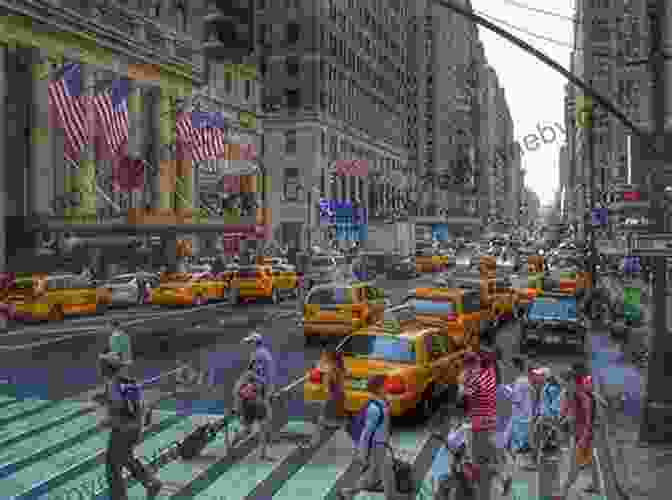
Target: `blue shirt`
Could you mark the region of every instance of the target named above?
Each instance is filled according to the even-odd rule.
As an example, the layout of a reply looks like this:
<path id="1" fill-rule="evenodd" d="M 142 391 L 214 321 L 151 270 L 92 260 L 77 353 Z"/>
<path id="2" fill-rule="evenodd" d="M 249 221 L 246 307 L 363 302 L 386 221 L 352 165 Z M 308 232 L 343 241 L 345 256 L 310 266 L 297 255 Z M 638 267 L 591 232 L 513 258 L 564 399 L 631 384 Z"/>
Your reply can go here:
<path id="1" fill-rule="evenodd" d="M 272 386 L 275 384 L 276 376 L 276 368 L 274 359 L 268 347 L 262 345 L 257 347 L 252 357 L 251 369 L 254 371 L 259 383 L 266 387 Z"/>

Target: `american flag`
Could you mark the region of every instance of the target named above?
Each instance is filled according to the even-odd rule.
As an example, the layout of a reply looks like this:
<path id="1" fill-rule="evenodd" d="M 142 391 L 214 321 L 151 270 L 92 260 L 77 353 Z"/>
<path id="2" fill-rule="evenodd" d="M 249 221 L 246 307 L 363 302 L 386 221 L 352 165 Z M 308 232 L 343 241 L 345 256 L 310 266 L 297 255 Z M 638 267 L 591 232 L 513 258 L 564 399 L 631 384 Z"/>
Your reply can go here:
<path id="1" fill-rule="evenodd" d="M 368 160 L 337 160 L 335 166 L 336 175 L 366 177 L 368 174 Z"/>
<path id="2" fill-rule="evenodd" d="M 89 141 L 90 135 L 90 128 L 87 116 L 86 96 L 82 96 L 82 86 L 81 65 L 76 63 L 69 63 L 65 65 L 62 78 L 50 82 L 48 89 L 50 109 L 57 115 L 59 124 L 65 132 L 65 138 L 64 155 L 70 161 L 75 162 Z"/>
<path id="3" fill-rule="evenodd" d="M 107 152 L 111 157 L 119 154 L 122 145 L 128 142 L 129 133 L 128 99 L 129 93 L 129 80 L 125 78 L 114 80 L 111 90 L 95 97 L 93 100 L 94 105 L 103 134 L 104 141 L 107 148 Z"/>
<path id="4" fill-rule="evenodd" d="M 225 131 L 226 123 L 222 113 L 212 112 L 199 112 L 191 112 L 192 126 L 195 131 L 194 135 L 195 139 L 192 143 L 192 153 L 194 161 L 201 161 L 223 157 L 226 152 L 227 145 L 225 137 Z"/>
<path id="5" fill-rule="evenodd" d="M 193 144 L 197 141 L 197 131 L 192 124 L 192 118 L 190 113 L 178 113 L 176 117 L 176 140 L 188 150 L 192 150 Z"/>

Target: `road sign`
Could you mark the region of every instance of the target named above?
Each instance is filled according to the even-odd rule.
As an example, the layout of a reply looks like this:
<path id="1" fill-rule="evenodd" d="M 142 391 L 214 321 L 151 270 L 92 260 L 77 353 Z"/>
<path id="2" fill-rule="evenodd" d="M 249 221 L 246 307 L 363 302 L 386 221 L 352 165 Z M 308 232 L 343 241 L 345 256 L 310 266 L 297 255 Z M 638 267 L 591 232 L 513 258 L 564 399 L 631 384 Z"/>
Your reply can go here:
<path id="1" fill-rule="evenodd" d="M 637 255 L 646 256 L 672 256 L 672 233 L 659 233 L 661 234 L 633 235 L 633 242 L 632 253 Z"/>

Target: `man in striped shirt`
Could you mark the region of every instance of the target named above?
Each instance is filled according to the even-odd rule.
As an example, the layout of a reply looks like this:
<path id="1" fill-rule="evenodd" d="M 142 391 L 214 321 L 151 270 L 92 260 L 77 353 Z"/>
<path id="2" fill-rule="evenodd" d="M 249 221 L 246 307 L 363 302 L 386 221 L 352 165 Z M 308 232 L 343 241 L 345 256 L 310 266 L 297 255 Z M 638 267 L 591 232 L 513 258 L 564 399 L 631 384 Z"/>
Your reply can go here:
<path id="1" fill-rule="evenodd" d="M 464 363 L 464 379 L 465 413 L 471 421 L 472 429 L 472 455 L 475 462 L 480 464 L 483 469 L 493 470 L 501 483 L 503 496 L 509 495 L 512 480 L 511 476 L 502 471 L 503 465 L 496 446 L 497 388 L 499 371 L 497 365 L 498 353 L 484 351 L 477 353 L 470 352 L 465 354 Z M 479 500 L 490 500 L 492 491 L 491 474 L 483 473 L 480 478 L 479 493 Z"/>

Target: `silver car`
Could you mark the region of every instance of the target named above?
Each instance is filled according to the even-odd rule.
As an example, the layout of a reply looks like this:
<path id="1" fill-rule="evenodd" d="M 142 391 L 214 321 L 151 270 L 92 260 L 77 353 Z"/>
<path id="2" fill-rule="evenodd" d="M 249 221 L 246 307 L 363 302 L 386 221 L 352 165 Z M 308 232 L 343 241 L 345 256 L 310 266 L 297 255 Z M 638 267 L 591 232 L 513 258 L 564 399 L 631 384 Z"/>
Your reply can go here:
<path id="1" fill-rule="evenodd" d="M 140 272 L 138 273 L 131 273 L 118 275 L 105 282 L 103 286 L 109 290 L 112 296 L 112 306 L 122 305 L 143 304 L 145 301 L 145 297 L 140 285 L 141 282 L 148 283 L 152 289 L 159 285 L 159 277 L 151 273 Z"/>

